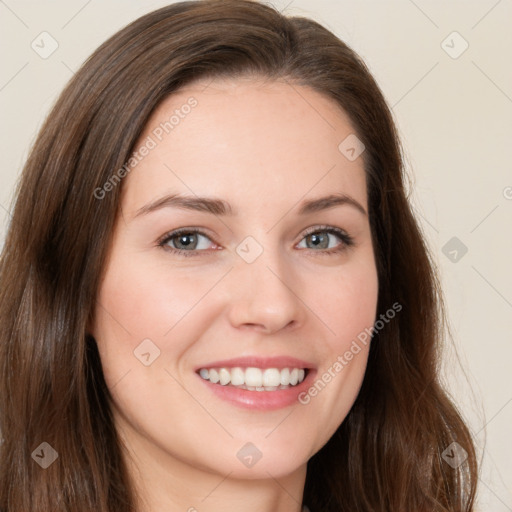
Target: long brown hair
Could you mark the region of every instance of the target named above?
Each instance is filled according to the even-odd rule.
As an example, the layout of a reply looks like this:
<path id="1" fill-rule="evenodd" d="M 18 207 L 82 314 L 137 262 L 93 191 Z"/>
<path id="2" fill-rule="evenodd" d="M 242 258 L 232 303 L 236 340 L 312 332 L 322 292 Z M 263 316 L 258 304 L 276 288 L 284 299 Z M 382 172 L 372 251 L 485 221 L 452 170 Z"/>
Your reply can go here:
<path id="1" fill-rule="evenodd" d="M 11 512 L 134 512 L 136 500 L 111 414 L 109 391 L 105 383 L 95 341 L 87 335 L 86 326 L 91 317 L 119 203 L 122 182 L 98 200 L 96 192 L 127 162 L 151 113 L 170 94 L 197 78 L 251 76 L 285 79 L 292 84 L 307 85 L 339 104 L 348 114 L 366 150 L 364 154 L 370 220 L 379 280 L 378 316 L 397 301 L 403 308 L 398 315 L 373 336 L 365 378 L 354 406 L 328 443 L 308 461 L 304 500 L 313 512 L 402 511 L 473 511 L 478 467 L 472 438 L 463 419 L 439 383 L 439 349 L 443 338 L 444 308 L 434 263 L 407 200 L 401 148 L 392 116 L 380 90 L 362 60 L 338 38 L 316 22 L 302 17 L 285 17 L 268 5 L 248 0 L 203 0 L 173 4 L 141 17 L 106 41 L 82 66 L 60 96 L 40 132 L 23 170 L 0 263 L 0 430 L 4 440 L 0 447 L 0 510 Z M 467 452 L 467 459 L 455 469 L 444 460 L 441 453 L 454 441 Z M 42 443 L 48 443 L 59 456 L 46 470 L 35 462 Z"/>

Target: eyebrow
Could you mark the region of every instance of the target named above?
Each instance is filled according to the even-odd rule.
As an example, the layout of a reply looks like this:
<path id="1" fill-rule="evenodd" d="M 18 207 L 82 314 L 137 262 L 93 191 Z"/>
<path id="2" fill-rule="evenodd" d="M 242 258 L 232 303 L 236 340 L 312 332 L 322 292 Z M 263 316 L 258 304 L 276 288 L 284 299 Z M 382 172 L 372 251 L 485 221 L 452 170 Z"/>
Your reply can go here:
<path id="1" fill-rule="evenodd" d="M 233 209 L 229 203 L 219 198 L 209 197 L 190 196 L 179 194 L 171 194 L 158 199 L 145 205 L 136 211 L 134 218 L 148 214 L 152 212 L 171 207 L 195 211 L 204 212 L 220 216 L 236 216 L 237 212 Z M 305 215 L 343 205 L 351 206 L 367 217 L 367 212 L 361 204 L 351 197 L 345 194 L 331 194 L 326 196 L 318 198 L 306 200 L 301 203 L 298 213 L 300 215 Z"/>

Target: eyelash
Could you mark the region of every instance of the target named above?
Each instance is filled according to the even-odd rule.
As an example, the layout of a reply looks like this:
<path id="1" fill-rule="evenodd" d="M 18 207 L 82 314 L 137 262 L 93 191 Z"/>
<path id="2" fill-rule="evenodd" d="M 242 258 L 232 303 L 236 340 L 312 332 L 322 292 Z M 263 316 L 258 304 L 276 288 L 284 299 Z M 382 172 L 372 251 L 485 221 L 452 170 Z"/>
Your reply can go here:
<path id="1" fill-rule="evenodd" d="M 325 225 L 311 227 L 304 233 L 303 238 L 309 235 L 324 232 L 338 236 L 342 242 L 337 248 L 329 250 L 317 251 L 313 249 L 305 249 L 315 253 L 319 253 L 323 255 L 336 255 L 355 245 L 354 239 L 344 231 L 335 227 L 327 225 Z M 158 246 L 175 254 L 182 255 L 186 257 L 197 256 L 201 252 L 207 252 L 204 250 L 193 250 L 189 251 L 181 249 L 178 249 L 167 246 L 168 242 L 182 234 L 198 234 L 210 239 L 210 238 L 206 233 L 201 230 L 193 228 L 181 228 L 168 233 L 158 241 Z"/>

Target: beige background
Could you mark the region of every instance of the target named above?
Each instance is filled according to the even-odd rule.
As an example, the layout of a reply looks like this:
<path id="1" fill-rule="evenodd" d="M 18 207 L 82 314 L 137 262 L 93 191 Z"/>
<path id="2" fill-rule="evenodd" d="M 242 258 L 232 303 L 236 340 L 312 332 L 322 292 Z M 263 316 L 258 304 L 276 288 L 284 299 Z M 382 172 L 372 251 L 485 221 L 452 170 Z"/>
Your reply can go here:
<path id="1" fill-rule="evenodd" d="M 441 273 L 455 345 L 447 348 L 445 371 L 447 383 L 475 435 L 483 461 L 478 502 L 478 511 L 512 512 L 512 383 L 510 365 L 512 358 L 512 278 L 509 265 L 512 260 L 512 174 L 511 169 L 512 121 L 512 2 L 508 0 L 455 1 L 399 0 L 388 1 L 324 0 L 276 0 L 272 3 L 286 14 L 311 16 L 337 34 L 365 59 L 391 105 L 402 136 L 412 180 L 411 198 L 433 251 Z M 13 190 L 29 148 L 43 120 L 64 85 L 89 54 L 112 33 L 144 13 L 170 3 L 165 1 L 77 0 L 30 1 L 0 0 L 0 17 L 2 53 L 0 70 L 1 146 L 2 164 L 0 172 L 0 240 L 3 245 Z M 44 30 L 59 44 L 57 50 L 44 60 L 30 46 Z M 461 243 L 467 247 L 467 253 L 461 256 Z M 467 42 L 469 48 L 457 57 Z M 456 350 L 463 366 L 457 364 Z M 51 48 L 47 38 L 45 48 Z"/>

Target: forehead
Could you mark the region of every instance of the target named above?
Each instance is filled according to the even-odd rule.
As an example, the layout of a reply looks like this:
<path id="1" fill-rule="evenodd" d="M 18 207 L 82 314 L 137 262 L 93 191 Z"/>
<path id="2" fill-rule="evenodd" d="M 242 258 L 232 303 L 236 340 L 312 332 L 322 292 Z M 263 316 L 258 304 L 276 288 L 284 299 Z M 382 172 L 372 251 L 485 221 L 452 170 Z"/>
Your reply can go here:
<path id="1" fill-rule="evenodd" d="M 128 175 L 123 186 L 123 208 L 131 210 L 163 193 L 180 192 L 223 197 L 239 202 L 259 199 L 259 204 L 298 200 L 305 195 L 316 195 L 327 192 L 344 192 L 356 197 L 366 207 L 366 182 L 362 157 L 349 161 L 338 148 L 341 142 L 355 131 L 346 113 L 332 100 L 310 88 L 285 81 L 268 81 L 245 78 L 195 82 L 171 95 L 159 105 L 147 123 L 135 149 L 145 146 L 151 147 Z"/>

